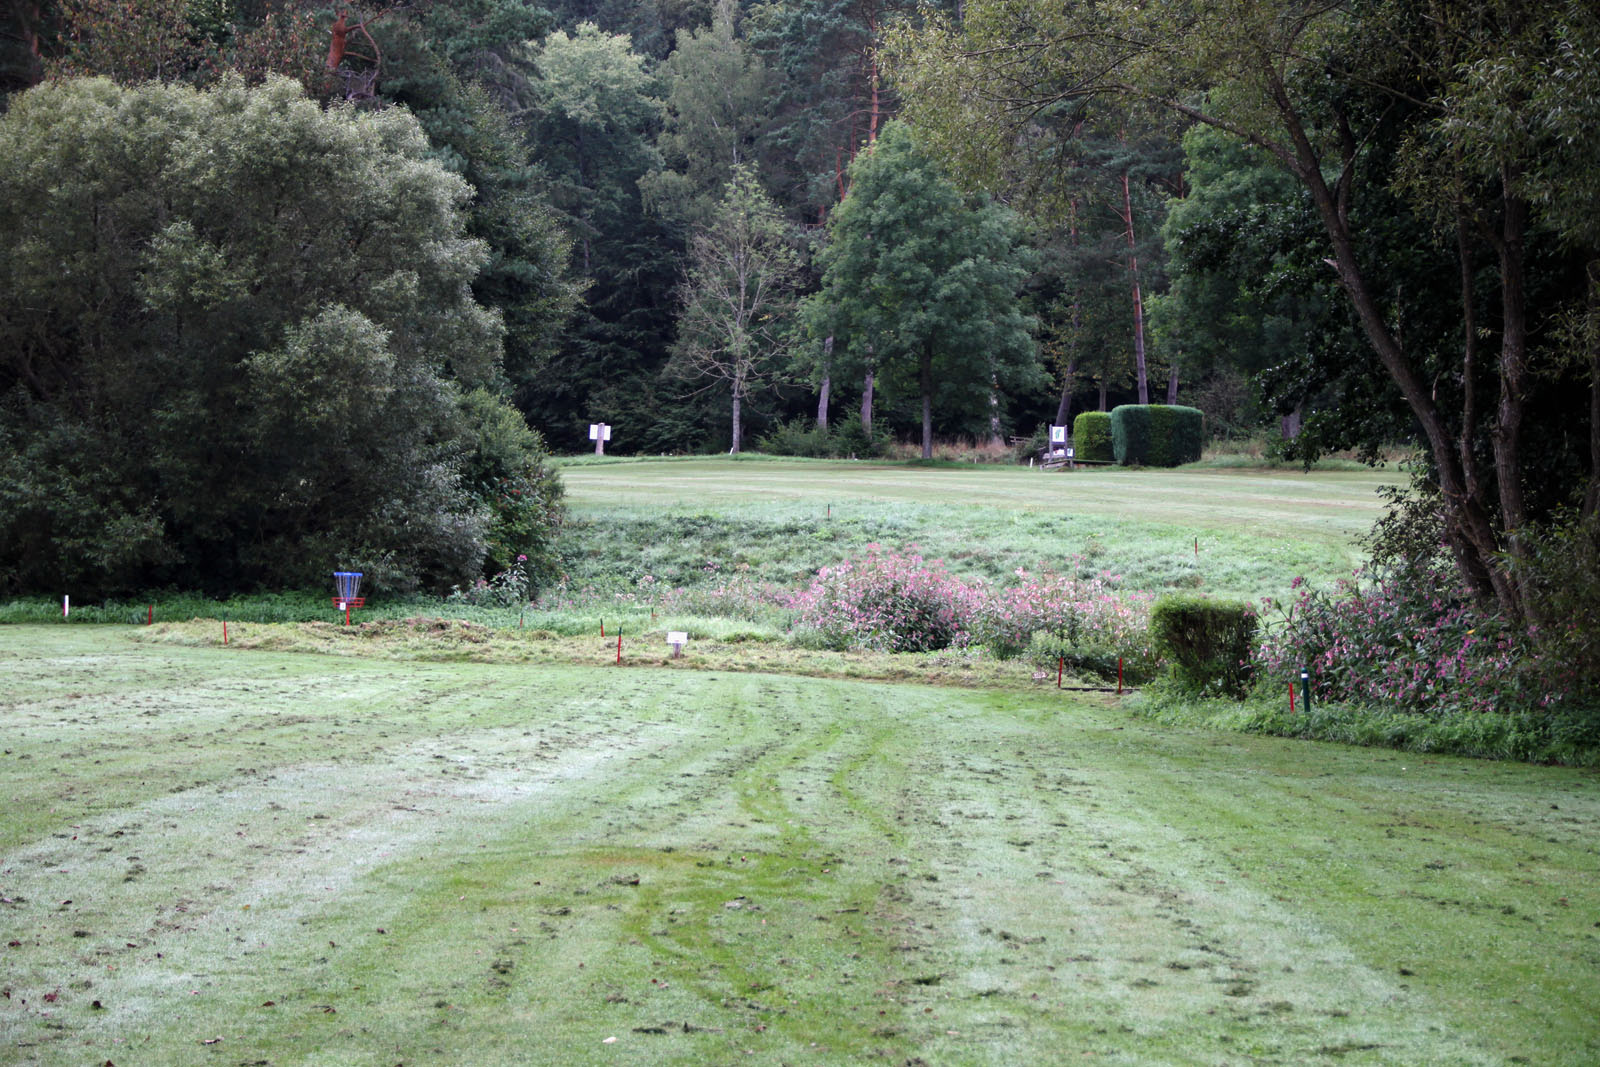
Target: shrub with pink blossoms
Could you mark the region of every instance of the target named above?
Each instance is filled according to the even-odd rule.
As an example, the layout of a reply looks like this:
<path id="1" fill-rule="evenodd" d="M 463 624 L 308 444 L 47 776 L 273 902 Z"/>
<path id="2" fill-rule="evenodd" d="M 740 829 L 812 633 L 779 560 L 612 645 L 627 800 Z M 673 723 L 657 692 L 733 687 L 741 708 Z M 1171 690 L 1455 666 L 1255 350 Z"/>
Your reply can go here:
<path id="1" fill-rule="evenodd" d="M 1481 608 L 1462 592 L 1454 573 L 1434 567 L 1412 567 L 1362 574 L 1332 593 L 1302 587 L 1276 623 L 1265 626 L 1257 654 L 1257 674 L 1276 686 L 1297 677 L 1302 666 L 1310 669 L 1313 699 L 1378 704 L 1404 711 L 1433 715 L 1461 712 L 1506 712 L 1547 708 L 1560 699 L 1560 690 L 1545 682 L 1556 674 L 1545 671 L 1532 630 L 1507 626 L 1498 616 Z"/>
<path id="2" fill-rule="evenodd" d="M 838 649 L 853 648 L 897 652 L 921 652 L 966 645 L 971 639 L 971 624 L 981 608 L 982 590 L 950 575 L 939 561 L 927 561 L 914 552 L 889 552 L 872 543 L 863 558 L 821 569 L 810 585 L 790 601 L 796 628 L 811 632 L 821 646 Z"/>
<path id="3" fill-rule="evenodd" d="M 1149 659 L 1147 636 L 1151 598 L 1148 594 L 1124 593 L 1117 589 L 1119 577 L 1107 571 L 1090 578 L 1049 573 L 1035 574 L 1018 569 L 1019 584 L 988 591 L 974 625 L 975 637 L 999 657 L 1013 657 L 1027 650 L 1034 633 L 1048 634 L 1069 645 L 1086 645 L 1122 651 L 1130 658 Z"/>

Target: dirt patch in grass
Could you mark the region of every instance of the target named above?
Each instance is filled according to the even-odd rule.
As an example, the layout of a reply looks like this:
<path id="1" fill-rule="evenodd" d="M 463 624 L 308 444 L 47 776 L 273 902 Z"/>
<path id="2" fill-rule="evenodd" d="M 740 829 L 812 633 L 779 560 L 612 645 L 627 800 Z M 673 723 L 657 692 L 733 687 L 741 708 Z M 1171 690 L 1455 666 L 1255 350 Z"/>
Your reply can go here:
<path id="1" fill-rule="evenodd" d="M 545 630 L 522 630 L 491 627 L 463 620 L 417 617 L 352 623 L 230 624 L 226 647 L 236 650 L 289 651 L 397 660 L 497 664 L 563 664 L 619 668 L 777 673 L 811 677 L 890 681 L 970 688 L 1054 687 L 1056 682 L 1020 660 L 1000 660 L 976 650 L 936 652 L 920 655 L 809 650 L 741 634 L 731 641 L 695 640 L 675 658 L 664 629 L 623 635 L 619 664 L 617 636 L 561 636 Z M 135 641 L 191 647 L 224 648 L 221 622 L 214 620 L 193 620 L 127 630 Z M 1103 681 L 1068 678 L 1068 684 L 1102 687 Z"/>

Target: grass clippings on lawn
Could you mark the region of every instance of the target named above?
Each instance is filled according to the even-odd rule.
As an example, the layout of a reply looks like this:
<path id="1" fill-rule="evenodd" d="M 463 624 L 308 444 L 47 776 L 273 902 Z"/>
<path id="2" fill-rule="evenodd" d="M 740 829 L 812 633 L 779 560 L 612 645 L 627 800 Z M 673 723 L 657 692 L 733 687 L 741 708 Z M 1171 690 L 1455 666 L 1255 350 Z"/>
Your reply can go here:
<path id="1" fill-rule="evenodd" d="M 128 629 L 9 627 L 0 646 L 6 743 L 0 766 L 0 910 L 7 931 L 0 1039 L 7 1063 L 278 1064 L 950 1063 L 1305 1064 L 1590 1064 L 1597 1059 L 1600 795 L 1591 772 L 1445 759 L 1156 727 L 1084 696 L 703 671 L 314 655 L 133 639 Z"/>

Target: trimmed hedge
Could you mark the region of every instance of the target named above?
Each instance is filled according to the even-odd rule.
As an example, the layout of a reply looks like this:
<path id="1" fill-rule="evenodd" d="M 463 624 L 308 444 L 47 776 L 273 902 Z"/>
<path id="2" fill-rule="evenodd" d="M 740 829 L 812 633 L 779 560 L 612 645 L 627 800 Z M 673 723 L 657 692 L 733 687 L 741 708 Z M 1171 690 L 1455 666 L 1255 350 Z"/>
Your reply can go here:
<path id="1" fill-rule="evenodd" d="M 1250 658 L 1258 622 L 1254 608 L 1249 602 L 1216 600 L 1201 596 L 1180 594 L 1162 597 L 1151 607 L 1150 636 L 1157 655 L 1169 664 L 1174 678 L 1183 688 L 1202 695 L 1242 696 L 1248 683 Z"/>
<path id="2" fill-rule="evenodd" d="M 1203 413 L 1192 407 L 1161 405 L 1120 405 L 1110 413 L 1110 433 L 1114 458 L 1118 464 L 1169 467 L 1197 461 L 1201 458 L 1203 440 Z"/>
<path id="3" fill-rule="evenodd" d="M 1074 452 L 1076 460 L 1110 462 L 1114 459 L 1112 435 L 1112 420 L 1110 412 L 1081 412 L 1073 421 L 1073 440 Z"/>

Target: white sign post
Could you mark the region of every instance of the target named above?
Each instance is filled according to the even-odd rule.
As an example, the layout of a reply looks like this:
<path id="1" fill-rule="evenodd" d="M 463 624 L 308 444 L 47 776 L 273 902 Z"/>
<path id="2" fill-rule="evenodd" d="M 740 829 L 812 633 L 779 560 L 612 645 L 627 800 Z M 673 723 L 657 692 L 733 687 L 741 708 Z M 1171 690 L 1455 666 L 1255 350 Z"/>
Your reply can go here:
<path id="1" fill-rule="evenodd" d="M 595 455 L 604 455 L 604 443 L 611 438 L 611 427 L 604 423 L 596 423 L 589 426 L 589 438 L 595 442 Z"/>
<path id="2" fill-rule="evenodd" d="M 1052 454 L 1059 454 L 1065 450 L 1070 457 L 1070 449 L 1065 449 L 1068 427 L 1064 426 L 1052 425 L 1049 429 L 1050 450 Z"/>
<path id="3" fill-rule="evenodd" d="M 667 634 L 667 642 L 673 649 L 673 658 L 679 658 L 683 647 L 687 642 L 687 633 L 674 631 Z"/>

